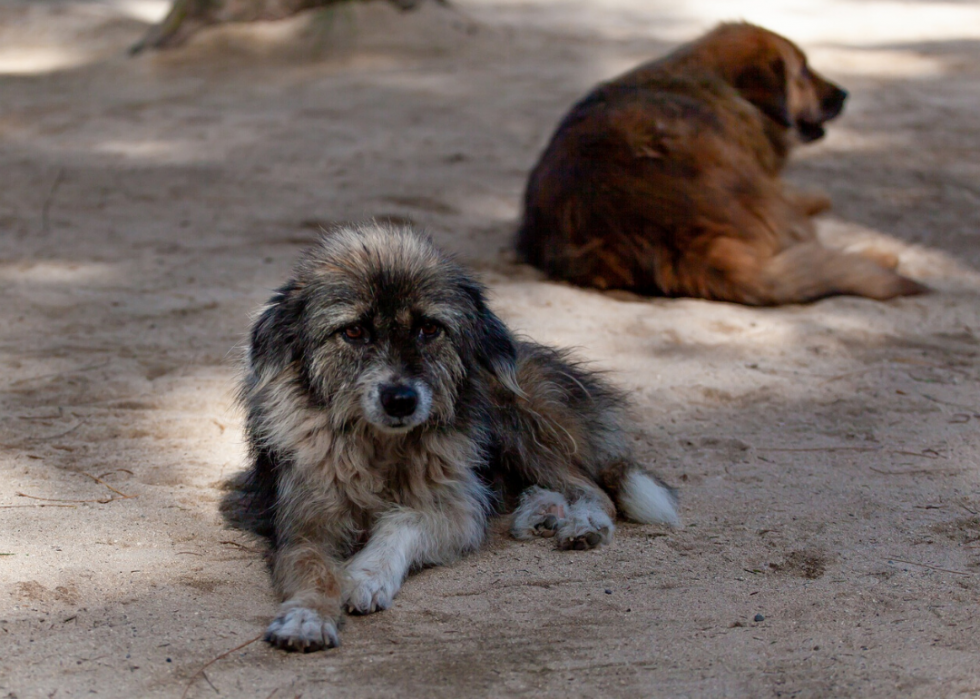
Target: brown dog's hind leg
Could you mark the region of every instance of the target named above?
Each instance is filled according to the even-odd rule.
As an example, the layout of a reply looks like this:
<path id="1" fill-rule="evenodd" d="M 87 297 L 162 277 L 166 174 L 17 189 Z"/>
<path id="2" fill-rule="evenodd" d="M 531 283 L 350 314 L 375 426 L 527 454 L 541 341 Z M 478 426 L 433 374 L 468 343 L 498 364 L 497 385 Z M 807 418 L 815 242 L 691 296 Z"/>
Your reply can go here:
<path id="1" fill-rule="evenodd" d="M 832 203 L 830 199 L 827 195 L 820 192 L 808 192 L 792 190 L 787 188 L 784 195 L 795 208 L 806 216 L 811 217 L 816 216 L 832 209 Z"/>
<path id="2" fill-rule="evenodd" d="M 762 281 L 769 291 L 773 303 L 789 303 L 810 301 L 834 295 L 854 295 L 880 300 L 885 300 L 901 296 L 921 294 L 929 291 L 928 287 L 883 266 L 863 255 L 847 253 L 827 248 L 814 242 L 791 247 L 774 256 L 762 268 Z"/>
<path id="3" fill-rule="evenodd" d="M 824 247 L 814 241 L 792 246 L 768 258 L 744 243 L 729 238 L 716 240 L 711 256 L 714 275 L 704 275 L 708 298 L 733 301 L 750 305 L 776 305 L 808 302 L 835 295 L 852 295 L 881 300 L 929 292 L 929 288 L 873 261 L 864 255 L 848 253 Z"/>

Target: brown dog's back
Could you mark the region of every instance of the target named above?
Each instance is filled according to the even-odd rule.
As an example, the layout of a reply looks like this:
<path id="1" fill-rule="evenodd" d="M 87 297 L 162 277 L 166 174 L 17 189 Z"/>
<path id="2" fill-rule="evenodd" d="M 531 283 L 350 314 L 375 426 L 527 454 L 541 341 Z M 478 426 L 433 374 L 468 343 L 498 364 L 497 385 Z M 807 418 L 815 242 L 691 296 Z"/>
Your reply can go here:
<path id="1" fill-rule="evenodd" d="M 753 304 L 791 303 L 846 293 L 882 298 L 921 291 L 924 287 L 864 258 L 825 249 L 816 243 L 810 215 L 822 208 L 816 198 L 787 193 L 778 176 L 789 148 L 791 128 L 811 140 L 823 134 L 820 115 L 837 115 L 846 94 L 807 69 L 802 54 L 784 39 L 751 25 L 724 25 L 713 34 L 657 62 L 647 64 L 595 89 L 566 115 L 530 177 L 525 196 L 525 213 L 517 245 L 525 260 L 556 277 L 587 286 L 628 289 L 650 295 L 691 296 Z M 794 56 L 815 86 L 813 94 L 797 95 L 785 86 Z M 780 63 L 769 56 L 787 54 Z"/>

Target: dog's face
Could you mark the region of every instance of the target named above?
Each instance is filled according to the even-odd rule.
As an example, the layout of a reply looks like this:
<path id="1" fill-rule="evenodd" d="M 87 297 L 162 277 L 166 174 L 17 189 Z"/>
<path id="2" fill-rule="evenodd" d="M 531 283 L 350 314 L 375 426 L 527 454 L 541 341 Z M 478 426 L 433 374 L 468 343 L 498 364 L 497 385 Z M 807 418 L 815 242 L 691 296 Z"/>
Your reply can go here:
<path id="1" fill-rule="evenodd" d="M 347 429 L 364 423 L 383 433 L 407 433 L 420 426 L 449 424 L 454 418 L 458 398 L 468 376 L 482 366 L 505 380 L 514 373 L 516 350 L 504 325 L 486 308 L 481 285 L 424 239 L 410 230 L 369 225 L 357 228 L 340 228 L 325 236 L 319 245 L 302 258 L 293 281 L 283 287 L 253 329 L 251 362 L 257 375 L 294 367 L 313 401 L 327 411 L 334 429 Z"/>
<path id="2" fill-rule="evenodd" d="M 802 142 L 810 142 L 821 138 L 825 132 L 823 124 L 841 114 L 848 92 L 818 74 L 809 67 L 806 56 L 795 44 L 776 34 L 750 24 L 723 25 L 718 34 L 720 59 L 731 61 L 726 69 L 732 83 L 744 97 L 780 126 L 793 130 Z"/>

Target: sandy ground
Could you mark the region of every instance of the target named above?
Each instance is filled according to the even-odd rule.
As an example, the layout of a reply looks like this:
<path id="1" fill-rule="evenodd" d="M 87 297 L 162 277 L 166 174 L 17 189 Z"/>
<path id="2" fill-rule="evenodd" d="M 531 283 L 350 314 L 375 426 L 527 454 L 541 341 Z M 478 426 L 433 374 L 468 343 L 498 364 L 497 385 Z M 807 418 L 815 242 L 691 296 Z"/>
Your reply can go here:
<path id="1" fill-rule="evenodd" d="M 164 8 L 160 1 L 7 0 L 0 9 L 0 695 L 6 697 L 279 697 L 980 697 L 980 398 L 980 245 L 980 8 L 972 2 L 822 0 L 741 4 L 655 0 L 458 0 L 456 13 L 434 6 L 403 16 L 382 4 L 324 13 L 273 25 L 218 29 L 171 53 L 130 59 L 123 52 Z M 539 340 L 571 346 L 630 390 L 643 431 L 637 447 L 682 493 L 683 530 L 622 525 L 613 544 L 594 553 L 557 552 L 551 542 L 514 543 L 497 530 L 484 550 L 452 566 L 411 576 L 391 611 L 348 621 L 341 649 L 305 656 L 277 653 L 257 641 L 201 667 L 260 634 L 276 608 L 258 542 L 225 524 L 218 510 L 223 483 L 243 466 L 240 416 L 234 405 L 237 349 L 255 311 L 324 223 L 376 216 L 415 222 L 480 270 L 507 322 Z M 825 141 L 800 153 L 789 176 L 798 184 L 828 189 L 837 205 L 821 232 L 842 245 L 876 244 L 900 253 L 904 270 L 939 290 L 931 296 L 882 303 L 843 297 L 803 307 L 759 310 L 692 300 L 647 300 L 548 283 L 507 256 L 525 176 L 562 111 L 594 82 L 665 50 L 736 13 L 797 38 L 818 67 L 853 91 L 847 111 Z"/>

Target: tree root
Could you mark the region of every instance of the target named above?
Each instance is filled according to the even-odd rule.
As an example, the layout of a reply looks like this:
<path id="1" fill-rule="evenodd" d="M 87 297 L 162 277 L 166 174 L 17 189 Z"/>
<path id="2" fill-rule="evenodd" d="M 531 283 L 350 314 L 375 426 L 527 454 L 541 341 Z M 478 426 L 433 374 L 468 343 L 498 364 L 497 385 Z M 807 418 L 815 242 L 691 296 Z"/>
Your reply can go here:
<path id="1" fill-rule="evenodd" d="M 232 22 L 245 22 L 282 19 L 306 10 L 335 5 L 350 1 L 369 1 L 365 0 L 174 0 L 171 9 L 163 20 L 149 29 L 142 39 L 130 48 L 130 55 L 136 55 L 147 49 L 163 49 L 179 46 L 200 29 L 213 25 Z M 386 0 L 391 4 L 403 11 L 416 9 L 424 0 Z M 440 4 L 447 5 L 449 0 L 434 0 Z"/>

